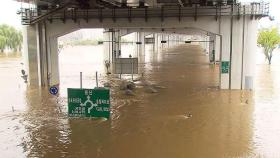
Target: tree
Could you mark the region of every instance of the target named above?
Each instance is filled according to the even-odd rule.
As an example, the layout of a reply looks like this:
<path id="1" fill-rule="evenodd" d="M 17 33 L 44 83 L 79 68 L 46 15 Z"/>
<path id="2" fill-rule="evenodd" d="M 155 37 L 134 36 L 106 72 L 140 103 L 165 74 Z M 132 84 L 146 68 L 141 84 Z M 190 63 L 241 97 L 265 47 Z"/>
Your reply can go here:
<path id="1" fill-rule="evenodd" d="M 264 52 L 265 56 L 269 63 L 270 66 L 271 64 L 271 60 L 273 55 L 273 51 L 280 43 L 280 35 L 277 28 L 263 28 L 265 29 L 261 29 L 259 32 L 257 41 L 258 45 L 264 48 Z"/>
<path id="2" fill-rule="evenodd" d="M 0 53 L 3 53 L 5 48 L 6 42 L 6 38 L 4 36 L 0 35 Z"/>
<path id="3" fill-rule="evenodd" d="M 4 24 L 5 25 L 0 25 L 0 51 L 2 52 L 7 48 L 12 50 L 16 52 L 17 50 L 21 51 L 23 38 L 22 37 L 22 33 L 14 28 L 14 27 L 9 26 Z"/>

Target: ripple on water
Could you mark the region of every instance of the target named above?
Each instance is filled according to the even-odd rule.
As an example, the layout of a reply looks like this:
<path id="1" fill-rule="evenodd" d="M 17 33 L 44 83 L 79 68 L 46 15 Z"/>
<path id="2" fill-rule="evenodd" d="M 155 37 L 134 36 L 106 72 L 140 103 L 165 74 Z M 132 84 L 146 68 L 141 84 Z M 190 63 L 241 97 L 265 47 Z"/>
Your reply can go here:
<path id="1" fill-rule="evenodd" d="M 67 73 L 62 79 L 59 97 L 50 96 L 47 89 L 25 88 L 21 80 L 16 80 L 20 67 L 17 66 L 10 70 L 12 64 L 18 65 L 17 60 L 4 64 L 0 63 L 0 72 L 4 72 L 6 76 L 0 76 L 6 80 L 1 80 L 1 93 L 1 108 L 7 108 L 0 116 L 0 149 L 2 157 L 114 157 L 119 158 L 128 157 L 174 157 L 178 158 L 191 157 L 271 157 L 279 155 L 280 121 L 280 106 L 279 74 L 280 66 L 272 66 L 270 72 L 265 65 L 257 65 L 256 91 L 255 92 L 218 90 L 217 85 L 219 84 L 218 71 L 219 66 L 208 65 L 208 57 L 204 55 L 199 47 L 192 45 L 183 45 L 172 49 L 150 54 L 146 53 L 145 57 L 141 59 L 139 70 L 143 75 L 135 76 L 136 80 L 135 96 L 125 96 L 118 88 L 120 80 L 114 77 L 108 77 L 101 72 L 100 80 L 105 83 L 110 81 L 112 98 L 112 110 L 110 119 L 87 119 L 67 118 L 67 108 L 66 87 L 78 86 L 78 65 L 69 65 L 66 60 L 60 70 Z M 93 67 L 89 72 L 85 72 L 85 86 L 91 87 L 95 86 L 94 75 L 95 71 Z M 145 91 L 147 85 L 157 89 L 158 93 L 152 94 Z M 79 57 L 84 53 L 95 60 L 96 53 L 80 51 Z M 69 58 L 70 62 L 78 56 L 72 53 L 78 48 L 72 49 Z M 3 105 L 17 105 L 14 113 L 11 108 Z M 94 63 L 89 62 L 80 68 L 87 68 Z M 130 80 L 131 75 L 123 77 Z M 12 95 L 16 99 L 10 99 Z"/>

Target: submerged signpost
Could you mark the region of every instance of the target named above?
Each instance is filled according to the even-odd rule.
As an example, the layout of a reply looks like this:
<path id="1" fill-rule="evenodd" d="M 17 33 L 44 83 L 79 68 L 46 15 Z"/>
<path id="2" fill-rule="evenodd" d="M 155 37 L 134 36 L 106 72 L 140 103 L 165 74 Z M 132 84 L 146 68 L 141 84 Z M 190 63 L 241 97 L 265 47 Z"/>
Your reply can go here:
<path id="1" fill-rule="evenodd" d="M 120 79 L 122 74 L 131 74 L 132 76 L 132 81 L 133 79 L 133 74 L 138 74 L 138 58 L 116 58 L 114 62 L 113 68 L 113 72 L 116 74 L 120 74 Z"/>
<path id="2" fill-rule="evenodd" d="M 108 119 L 110 116 L 110 90 L 106 88 L 85 89 L 80 89 L 68 88 L 68 115 L 71 117 L 103 117 Z"/>

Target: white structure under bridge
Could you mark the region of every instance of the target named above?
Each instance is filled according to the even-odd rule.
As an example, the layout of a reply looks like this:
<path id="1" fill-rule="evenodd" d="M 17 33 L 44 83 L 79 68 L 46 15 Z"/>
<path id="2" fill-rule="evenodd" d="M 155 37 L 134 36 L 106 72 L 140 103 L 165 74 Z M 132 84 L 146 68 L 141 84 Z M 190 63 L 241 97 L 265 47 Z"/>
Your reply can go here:
<path id="1" fill-rule="evenodd" d="M 25 60 L 29 76 L 29 81 L 30 85 L 49 86 L 59 84 L 58 51 L 57 38 L 68 33 L 84 28 L 104 28 L 104 40 L 110 42 L 104 42 L 104 51 L 107 55 L 107 60 L 113 62 L 117 57 L 114 52 L 118 52 L 121 48 L 120 41 L 121 37 L 130 33 L 137 32 L 135 36 L 135 42 L 137 42 L 137 52 L 143 53 L 145 45 L 145 37 L 149 38 L 149 41 L 153 41 L 155 49 L 161 47 L 161 43 L 174 44 L 178 44 L 199 41 L 205 50 L 209 55 L 209 62 L 214 62 L 219 61 L 221 66 L 220 71 L 220 89 L 254 89 L 253 84 L 255 65 L 255 54 L 257 47 L 257 27 L 259 19 L 269 15 L 268 9 L 268 4 L 260 2 L 254 2 L 246 4 L 242 4 L 234 0 L 134 0 L 130 1 L 124 0 L 62 0 L 58 1 L 52 0 L 24 0 L 25 3 L 32 3 L 31 8 L 21 8 L 22 22 L 24 26 L 24 52 Z M 197 37 L 194 41 L 193 37 Z"/>

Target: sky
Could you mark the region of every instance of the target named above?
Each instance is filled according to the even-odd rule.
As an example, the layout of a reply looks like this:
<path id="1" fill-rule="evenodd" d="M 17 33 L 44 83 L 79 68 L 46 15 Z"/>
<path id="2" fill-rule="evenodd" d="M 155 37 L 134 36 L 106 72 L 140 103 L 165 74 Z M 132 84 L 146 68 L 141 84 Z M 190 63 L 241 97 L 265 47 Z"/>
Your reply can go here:
<path id="1" fill-rule="evenodd" d="M 21 6 L 20 3 L 16 2 L 12 0 L 1 0 L 0 11 L 0 24 L 6 24 L 11 25 L 19 29 L 21 28 L 21 23 L 20 16 L 16 14 L 18 10 L 19 10 Z"/>
<path id="2" fill-rule="evenodd" d="M 0 24 L 6 24 L 11 25 L 19 29 L 21 28 L 21 23 L 20 16 L 15 13 L 20 9 L 21 5 L 21 3 L 13 1 L 14 0 L 1 0 L 0 11 Z M 278 8 L 280 5 L 280 0 L 265 0 L 268 1 L 270 4 L 270 14 L 275 17 L 275 21 L 272 23 L 280 23 L 280 12 L 278 9 Z M 260 21 L 260 25 L 264 27 L 269 26 L 269 20 L 265 19 L 263 19 Z M 252 1 L 252 0 L 241 0 L 241 2 L 243 2 Z M 255 1 L 260 1 L 258 0 L 253 0 Z"/>

